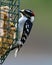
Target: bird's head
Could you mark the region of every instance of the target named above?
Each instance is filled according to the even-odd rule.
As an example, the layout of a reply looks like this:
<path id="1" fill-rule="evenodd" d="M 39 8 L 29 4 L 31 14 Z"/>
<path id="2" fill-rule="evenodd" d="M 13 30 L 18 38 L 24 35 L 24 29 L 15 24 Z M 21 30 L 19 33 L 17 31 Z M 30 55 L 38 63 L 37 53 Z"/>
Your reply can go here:
<path id="1" fill-rule="evenodd" d="M 35 15 L 33 11 L 29 9 L 22 9 L 24 10 L 20 10 L 21 15 L 31 19 L 33 20 L 35 16 Z"/>
<path id="2" fill-rule="evenodd" d="M 24 9 L 19 11 L 21 12 L 19 13 L 23 13 L 21 14 L 28 17 L 35 16 L 34 12 L 32 10 L 28 9 Z"/>

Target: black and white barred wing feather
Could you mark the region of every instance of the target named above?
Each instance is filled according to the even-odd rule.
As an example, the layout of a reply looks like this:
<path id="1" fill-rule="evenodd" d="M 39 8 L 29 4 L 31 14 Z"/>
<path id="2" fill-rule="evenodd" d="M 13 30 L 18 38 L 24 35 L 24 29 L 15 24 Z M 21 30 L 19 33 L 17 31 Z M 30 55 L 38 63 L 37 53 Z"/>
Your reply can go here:
<path id="1" fill-rule="evenodd" d="M 21 38 L 21 42 L 24 44 L 26 40 L 29 35 L 32 28 L 33 23 L 29 20 L 26 20 L 26 22 L 24 24 L 22 36 Z"/>

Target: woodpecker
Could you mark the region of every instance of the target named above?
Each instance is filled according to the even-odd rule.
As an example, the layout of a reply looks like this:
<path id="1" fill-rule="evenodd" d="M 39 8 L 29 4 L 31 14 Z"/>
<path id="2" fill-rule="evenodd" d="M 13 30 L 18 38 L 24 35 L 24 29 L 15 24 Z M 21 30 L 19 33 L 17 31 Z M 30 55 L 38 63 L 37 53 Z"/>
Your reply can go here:
<path id="1" fill-rule="evenodd" d="M 16 55 L 17 51 L 21 50 L 20 49 L 23 45 L 27 39 L 31 31 L 33 24 L 33 20 L 34 22 L 35 15 L 33 11 L 29 9 L 23 9 L 25 10 L 20 10 L 21 17 L 19 18 L 18 25 L 18 29 L 19 37 L 17 43 L 17 44 L 12 50 L 16 48 L 17 48 L 16 52 L 15 53 Z"/>
<path id="2" fill-rule="evenodd" d="M 30 33 L 32 28 L 35 15 L 34 12 L 28 9 L 23 9 L 25 10 L 20 10 L 21 16 L 21 18 L 19 20 L 19 25 L 18 23 L 19 31 L 19 41 L 22 43 L 18 43 L 23 45 L 25 42 Z"/>

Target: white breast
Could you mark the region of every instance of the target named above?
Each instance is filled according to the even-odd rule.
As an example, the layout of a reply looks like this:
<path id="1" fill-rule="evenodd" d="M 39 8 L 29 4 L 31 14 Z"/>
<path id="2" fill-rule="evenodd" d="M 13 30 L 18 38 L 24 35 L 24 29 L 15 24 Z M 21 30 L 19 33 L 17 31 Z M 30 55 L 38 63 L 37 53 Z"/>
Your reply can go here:
<path id="1" fill-rule="evenodd" d="M 19 25 L 18 25 L 20 30 L 23 31 L 23 27 L 25 22 L 26 22 L 27 18 L 23 16 L 23 18 L 22 16 L 19 20 Z"/>

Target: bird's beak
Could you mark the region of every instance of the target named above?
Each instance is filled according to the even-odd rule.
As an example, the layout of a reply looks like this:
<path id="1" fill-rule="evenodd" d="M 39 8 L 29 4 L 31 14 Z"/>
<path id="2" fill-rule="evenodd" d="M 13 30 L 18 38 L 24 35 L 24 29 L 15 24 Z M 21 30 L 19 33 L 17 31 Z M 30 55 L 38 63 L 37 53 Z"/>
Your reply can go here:
<path id="1" fill-rule="evenodd" d="M 18 11 L 20 12 L 21 16 L 23 16 L 23 11 L 22 10 Z"/>
<path id="2" fill-rule="evenodd" d="M 22 13 L 21 9 L 19 12 Z"/>
<path id="3" fill-rule="evenodd" d="M 20 10 L 20 13 L 23 13 L 24 11 L 25 10 Z"/>

